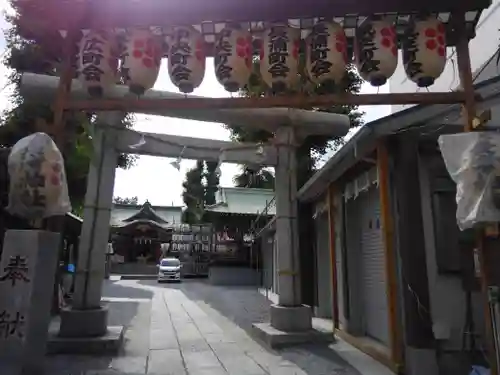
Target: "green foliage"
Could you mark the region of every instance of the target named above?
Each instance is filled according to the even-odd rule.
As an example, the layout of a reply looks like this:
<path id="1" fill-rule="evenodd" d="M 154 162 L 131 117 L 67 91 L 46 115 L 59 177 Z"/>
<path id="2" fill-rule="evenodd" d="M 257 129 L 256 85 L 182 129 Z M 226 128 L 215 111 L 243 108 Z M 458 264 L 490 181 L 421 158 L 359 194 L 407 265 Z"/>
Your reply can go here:
<path id="1" fill-rule="evenodd" d="M 207 162 L 199 160 L 193 168 L 187 171 L 185 179 L 183 183 L 183 200 L 186 208 L 183 212 L 182 222 L 192 224 L 199 223 L 202 219 L 205 207 L 216 203 L 216 199 L 215 195 L 218 189 L 220 177 L 217 169 L 218 162 Z"/>
<path id="2" fill-rule="evenodd" d="M 124 198 L 117 196 L 118 197 L 113 197 L 113 203 L 118 204 L 137 205 L 138 205 L 138 198 L 137 196 L 131 197 L 124 197 Z"/>
<path id="3" fill-rule="evenodd" d="M 234 185 L 237 187 L 246 187 L 268 189 L 274 189 L 275 177 L 273 173 L 268 169 L 264 169 L 254 170 L 248 167 L 242 166 L 242 172 L 233 178 Z"/>
<path id="4" fill-rule="evenodd" d="M 3 62 L 10 70 L 9 80 L 13 91 L 10 101 L 10 107 L 4 111 L 0 120 L 0 146 L 11 147 L 20 139 L 36 131 L 44 131 L 36 125 L 43 124 L 49 124 L 53 123 L 53 115 L 50 105 L 22 97 L 19 90 L 19 82 L 22 73 L 27 72 L 50 75 L 57 75 L 61 70 L 61 60 L 59 56 L 54 56 L 46 45 L 42 46 L 35 41 L 27 38 L 18 26 L 19 20 L 22 16 L 21 10 L 16 8 L 16 2 L 11 3 L 16 12 L 14 16 L 7 16 L 8 20 L 12 26 L 6 33 L 7 50 Z M 75 213 L 81 211 L 85 194 L 89 163 L 93 153 L 91 137 L 91 127 L 93 114 L 84 112 L 68 112 L 65 116 L 65 144 L 60 147 L 64 157 L 69 193 Z M 120 155 L 117 161 L 117 167 L 124 168 L 129 168 L 134 165 L 137 157 L 133 155 Z M 125 126 L 130 127 L 134 119 L 128 114 L 123 121 Z M 59 35 L 54 35 L 54 44 L 60 39 Z"/>
<path id="5" fill-rule="evenodd" d="M 302 143 L 298 151 L 299 187 L 312 175 L 317 161 L 330 150 L 337 149 L 342 146 L 344 142 L 343 138 L 336 138 L 324 136 L 308 136 Z M 330 85 L 315 85 L 308 78 L 305 69 L 305 59 L 303 53 L 300 57 L 299 72 L 300 78 L 296 86 L 286 94 L 300 93 L 309 96 L 313 96 L 346 92 L 358 93 L 361 88 L 362 81 L 355 71 L 353 66 L 349 65 L 342 83 L 337 88 Z M 245 127 L 229 126 L 232 140 L 240 142 L 265 142 L 272 138 L 273 134 L 264 130 Z M 254 70 L 248 85 L 241 91 L 239 95 L 250 97 L 261 97 L 274 95 L 261 80 L 259 69 L 259 61 L 257 57 L 254 62 Z M 336 105 L 326 108 L 313 108 L 313 110 L 348 115 L 351 121 L 351 127 L 356 128 L 363 124 L 363 112 L 359 111 L 357 106 L 349 105 Z M 257 187 L 263 182 L 260 177 L 255 178 L 253 183 L 248 177 L 249 173 L 244 169 L 242 174 L 235 176 L 235 180 L 238 185 L 248 180 L 247 187 Z M 256 176 L 263 176 L 260 172 Z"/>
<path id="6" fill-rule="evenodd" d="M 187 171 L 185 178 L 185 180 L 182 185 L 184 190 L 182 195 L 186 208 L 183 212 L 182 221 L 189 224 L 198 223 L 201 218 L 203 212 L 204 204 L 205 189 L 203 185 L 204 167 L 204 162 L 200 159 L 193 168 Z"/>
<path id="7" fill-rule="evenodd" d="M 216 203 L 216 193 L 218 189 L 220 177 L 217 170 L 218 162 L 212 161 L 208 161 L 204 163 L 206 167 L 205 180 L 205 192 L 204 201 L 205 205 L 212 205 Z"/>

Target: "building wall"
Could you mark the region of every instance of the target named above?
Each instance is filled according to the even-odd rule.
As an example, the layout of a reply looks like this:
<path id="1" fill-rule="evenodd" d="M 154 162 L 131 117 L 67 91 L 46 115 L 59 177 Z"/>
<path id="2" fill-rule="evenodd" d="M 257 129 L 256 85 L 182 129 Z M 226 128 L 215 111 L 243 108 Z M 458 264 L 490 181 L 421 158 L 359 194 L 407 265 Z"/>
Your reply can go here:
<path id="1" fill-rule="evenodd" d="M 431 167 L 433 160 L 428 157 L 421 156 L 419 166 L 420 184 L 422 199 L 422 210 L 426 251 L 427 271 L 429 287 L 430 307 L 435 337 L 440 339 L 441 348 L 445 350 L 460 351 L 462 344 L 462 334 L 464 329 L 466 309 L 466 296 L 461 275 L 457 274 L 440 272 L 436 255 L 436 236 L 432 202 L 432 178 Z M 472 296 L 473 313 L 476 329 L 480 335 L 484 334 L 482 303 L 480 293 L 473 291 Z M 450 211 L 442 214 L 455 216 L 455 212 Z M 447 236 L 449 242 L 453 244 L 452 236 Z M 461 250 L 454 246 L 456 252 Z M 451 254 L 449 261 L 452 262 Z"/>
<path id="2" fill-rule="evenodd" d="M 500 0 L 493 0 L 491 6 L 482 13 L 481 17 L 476 29 L 476 37 L 469 43 L 472 71 L 476 72 L 495 54 L 499 47 L 499 43 L 500 33 L 499 29 L 500 21 Z M 438 78 L 433 86 L 429 87 L 429 91 L 434 92 L 438 92 L 449 91 L 459 86 L 459 77 L 457 69 L 457 62 L 454 48 L 449 48 L 447 52 L 448 61 L 443 74 Z M 391 93 L 408 92 L 417 92 L 417 86 L 411 81 L 406 76 L 402 62 L 401 50 L 399 53 L 399 63 L 395 73 L 389 82 L 389 89 Z M 391 106 L 392 113 L 411 107 L 408 105 L 404 106 L 400 105 L 395 105 Z"/>

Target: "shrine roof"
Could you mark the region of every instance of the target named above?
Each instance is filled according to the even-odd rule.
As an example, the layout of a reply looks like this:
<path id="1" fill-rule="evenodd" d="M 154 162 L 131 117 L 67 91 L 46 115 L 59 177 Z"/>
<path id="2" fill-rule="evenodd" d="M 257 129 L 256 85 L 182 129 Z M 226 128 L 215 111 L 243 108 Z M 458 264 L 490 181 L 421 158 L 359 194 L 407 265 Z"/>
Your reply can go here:
<path id="1" fill-rule="evenodd" d="M 154 206 L 147 202 L 143 205 L 114 204 L 111 213 L 111 220 L 110 224 L 113 226 L 121 226 L 128 223 L 139 220 L 148 220 L 153 221 L 161 225 L 166 224 L 170 225 L 181 220 L 182 206 Z"/>
<path id="2" fill-rule="evenodd" d="M 168 232 L 172 231 L 172 227 L 167 223 L 159 223 L 156 221 L 144 219 L 137 219 L 139 220 L 135 220 L 128 222 L 122 222 L 118 224 L 113 226 L 114 229 L 128 229 L 134 227 L 151 227 L 163 230 Z"/>
<path id="3" fill-rule="evenodd" d="M 256 215 L 264 210 L 268 203 L 273 200 L 275 194 L 273 190 L 269 189 L 243 188 L 233 187 L 223 187 L 218 190 L 216 198 L 216 204 L 206 207 L 205 211 L 224 214 L 233 214 Z M 275 205 L 271 205 L 267 215 L 275 215 Z"/>

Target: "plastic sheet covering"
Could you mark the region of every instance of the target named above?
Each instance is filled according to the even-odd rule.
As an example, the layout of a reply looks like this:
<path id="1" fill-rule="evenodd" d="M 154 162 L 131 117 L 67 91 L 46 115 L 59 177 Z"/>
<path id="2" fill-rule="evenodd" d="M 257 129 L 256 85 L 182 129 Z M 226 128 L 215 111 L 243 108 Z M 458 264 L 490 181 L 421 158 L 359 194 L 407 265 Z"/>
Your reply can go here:
<path id="1" fill-rule="evenodd" d="M 63 159 L 62 155 L 50 136 L 39 132 L 26 137 L 18 141 L 11 150 L 8 160 L 8 169 L 10 177 L 9 203 L 7 209 L 12 214 L 32 220 L 47 218 L 53 216 L 65 214 L 71 210 Z"/>
<path id="2" fill-rule="evenodd" d="M 464 230 L 473 227 L 476 223 L 495 222 L 500 221 L 500 134 L 491 132 L 470 132 L 450 135 L 441 135 L 438 141 L 447 170 L 457 186 L 457 192 L 456 196 L 457 208 L 456 216 L 459 229 Z"/>

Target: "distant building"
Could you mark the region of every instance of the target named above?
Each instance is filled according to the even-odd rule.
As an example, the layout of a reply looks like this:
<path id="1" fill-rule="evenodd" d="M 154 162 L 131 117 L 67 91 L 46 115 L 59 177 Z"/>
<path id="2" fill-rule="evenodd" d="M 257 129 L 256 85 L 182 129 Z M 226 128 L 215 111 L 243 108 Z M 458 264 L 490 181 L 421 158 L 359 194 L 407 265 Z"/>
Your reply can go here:
<path id="1" fill-rule="evenodd" d="M 172 238 L 172 226 L 176 223 L 181 223 L 182 207 L 178 206 L 153 206 L 147 201 L 142 205 L 114 204 L 111 213 L 111 218 L 110 222 L 115 254 L 114 259 L 119 263 L 145 263 L 156 264 L 161 254 L 161 244 L 170 242 Z"/>

